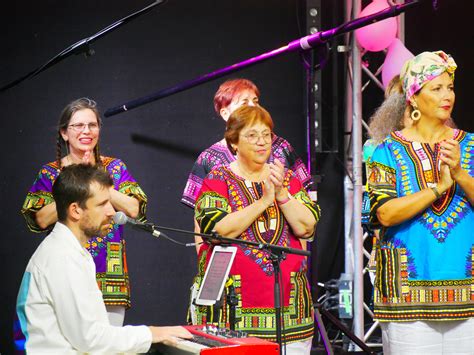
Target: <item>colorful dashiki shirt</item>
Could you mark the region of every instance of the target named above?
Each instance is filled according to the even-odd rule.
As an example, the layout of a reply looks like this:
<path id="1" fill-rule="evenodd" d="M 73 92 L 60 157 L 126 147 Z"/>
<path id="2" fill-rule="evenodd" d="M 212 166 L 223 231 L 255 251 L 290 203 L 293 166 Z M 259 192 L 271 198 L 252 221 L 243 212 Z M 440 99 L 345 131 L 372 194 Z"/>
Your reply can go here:
<path id="1" fill-rule="evenodd" d="M 196 200 L 200 191 L 203 181 L 206 176 L 212 169 L 222 165 L 226 165 L 236 160 L 236 157 L 232 154 L 228 148 L 225 140 L 221 140 L 205 150 L 200 154 L 193 167 L 189 175 L 182 197 L 181 202 L 193 208 L 195 207 Z M 274 135 L 272 146 L 272 153 L 268 161 L 271 163 L 276 159 L 280 160 L 286 168 L 293 170 L 302 183 L 306 189 L 311 185 L 311 178 L 302 160 L 297 155 L 290 143 L 281 137 Z"/>
<path id="2" fill-rule="evenodd" d="M 92 238 L 86 246 L 93 257 L 96 267 L 96 278 L 106 305 L 123 306 L 130 307 L 130 288 L 126 258 L 125 243 L 123 236 L 123 227 L 113 223 L 105 236 Z M 36 233 L 50 232 L 54 225 L 50 226 L 47 230 L 41 230 L 35 222 L 35 213 L 43 207 L 53 202 L 52 189 L 53 184 L 60 172 L 57 162 L 51 162 L 42 167 L 33 185 L 28 193 L 21 212 L 25 218 L 29 229 Z M 130 174 L 125 164 L 119 159 L 107 157 L 102 157 L 102 164 L 113 180 L 115 189 L 123 194 L 136 198 L 140 204 L 139 220 L 145 220 L 147 197 L 135 180 Z"/>
<path id="3" fill-rule="evenodd" d="M 379 245 L 377 251 L 377 266 L 374 292 L 375 310 L 375 319 L 380 321 L 459 320 L 474 317 L 474 218 L 473 207 L 460 187 L 456 184 L 427 209 L 418 215 L 398 225 L 381 229 Z M 404 138 L 401 132 L 397 131 L 388 136 L 376 149 L 369 164 L 369 179 L 372 221 L 377 225 L 376 209 L 392 198 L 402 197 L 436 185 L 439 178 L 439 162 L 440 146 L 437 142 L 432 149 L 429 144 L 409 141 Z M 474 134 L 454 129 L 454 139 L 459 142 L 461 151 L 461 167 L 468 172 L 470 176 L 474 176 Z"/>
<path id="4" fill-rule="evenodd" d="M 238 244 L 237 253 L 230 271 L 231 286 L 226 287 L 227 294 L 233 286 L 238 301 L 235 314 L 235 329 L 246 332 L 250 335 L 275 341 L 274 286 L 274 269 L 267 251 Z M 203 233 L 208 233 L 213 230 L 215 224 L 228 214 L 242 209 L 261 198 L 263 182 L 252 182 L 235 175 L 228 166 L 222 166 L 211 171 L 204 181 L 200 195 L 196 204 L 195 215 Z M 283 295 L 282 316 L 287 342 L 295 342 L 312 337 L 314 328 L 313 317 L 314 313 L 308 280 L 306 257 L 289 253 L 281 264 L 281 271 Z M 302 249 L 300 241 L 293 234 L 281 211 L 274 203 L 241 235 L 240 239 L 256 242 L 269 243 L 281 246 Z M 196 306 L 195 324 L 214 323 L 221 327 L 230 327 L 230 309 L 224 294 L 222 304 L 213 307 Z M 318 221 L 320 213 L 319 207 L 313 203 L 304 189 L 300 181 L 292 171 L 288 169 L 284 184 L 292 196 L 307 207 Z M 204 243 L 199 252 L 199 271 L 194 284 L 199 287 L 212 251 L 212 246 Z"/>

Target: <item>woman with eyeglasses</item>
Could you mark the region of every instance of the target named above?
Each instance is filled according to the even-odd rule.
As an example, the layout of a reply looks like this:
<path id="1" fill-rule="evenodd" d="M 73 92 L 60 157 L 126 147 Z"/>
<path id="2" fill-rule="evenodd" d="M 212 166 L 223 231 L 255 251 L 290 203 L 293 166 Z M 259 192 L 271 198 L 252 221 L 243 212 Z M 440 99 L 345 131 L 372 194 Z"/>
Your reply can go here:
<path id="1" fill-rule="evenodd" d="M 183 204 L 194 209 L 196 201 L 204 179 L 209 172 L 214 168 L 221 165 L 229 164 L 236 160 L 235 156 L 228 148 L 224 138 L 202 151 L 196 160 L 188 177 L 181 200 Z M 260 98 L 260 91 L 256 84 L 247 79 L 242 78 L 228 79 L 220 85 L 214 96 L 214 106 L 215 112 L 225 123 L 233 111 L 242 106 L 259 106 Z M 292 146 L 287 140 L 276 135 L 273 135 L 269 160 L 271 162 L 278 159 L 294 172 L 302 182 L 305 188 L 311 187 L 312 182 L 311 176 L 308 172 L 305 165 Z M 196 246 L 197 253 L 203 241 L 199 236 L 195 236 Z M 200 231 L 196 221 L 194 221 L 195 232 L 199 233 Z"/>
<path id="2" fill-rule="evenodd" d="M 204 180 L 195 208 L 195 216 L 203 233 L 214 231 L 223 236 L 261 243 L 270 243 L 280 246 L 302 249 L 300 239 L 312 237 L 320 214 L 319 207 L 313 203 L 295 173 L 285 168 L 281 162 L 267 163 L 271 150 L 273 131 L 273 122 L 268 112 L 260 106 L 242 106 L 231 114 L 226 126 L 225 139 L 229 149 L 236 157 L 236 161 L 213 169 Z M 267 251 L 239 244 L 227 284 L 232 286 L 237 298 L 235 330 L 244 330 L 249 335 L 276 341 L 274 305 L 274 269 Z M 282 312 L 288 354 L 309 354 L 314 329 L 312 301 L 306 273 L 307 269 L 305 256 L 288 254 L 281 264 L 281 271 L 283 295 Z M 230 309 L 224 296 L 224 307 L 206 307 L 196 306 L 192 315 L 195 324 L 214 323 L 222 327 L 229 326 Z M 194 284 L 199 287 L 213 249 L 212 245 L 204 244 L 199 251 L 200 268 Z M 232 292 L 228 286 L 226 292 Z"/>
<path id="3" fill-rule="evenodd" d="M 95 101 L 86 98 L 80 98 L 70 103 L 64 108 L 58 124 L 57 143 L 57 156 L 55 161 L 43 165 L 28 193 L 21 212 L 25 217 L 28 227 L 32 232 L 39 233 L 49 232 L 57 220 L 56 206 L 52 194 L 52 187 L 62 168 L 71 164 L 84 163 L 100 166 L 108 172 L 114 181 L 114 185 L 111 189 L 111 202 L 116 211 L 122 211 L 132 218 L 144 220 L 147 200 L 146 195 L 129 172 L 125 164 L 120 159 L 109 157 L 101 156 L 99 150 L 99 142 L 101 126 L 101 118 Z M 98 236 L 90 240 L 85 246 L 93 256 L 96 267 L 96 276 L 109 316 L 110 324 L 118 326 L 123 325 L 125 309 L 130 307 L 130 288 L 126 261 L 125 244 L 123 237 L 123 227 L 112 223 L 105 235 Z M 62 154 L 65 147 L 66 155 Z"/>

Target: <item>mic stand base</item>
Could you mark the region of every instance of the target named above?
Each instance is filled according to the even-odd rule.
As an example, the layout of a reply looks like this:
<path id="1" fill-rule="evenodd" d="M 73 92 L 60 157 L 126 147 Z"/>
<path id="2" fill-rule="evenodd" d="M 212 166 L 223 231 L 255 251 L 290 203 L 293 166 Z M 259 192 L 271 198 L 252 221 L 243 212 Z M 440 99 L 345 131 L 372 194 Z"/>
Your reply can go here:
<path id="1" fill-rule="evenodd" d="M 315 319 L 316 325 L 320 335 L 323 341 L 323 344 L 326 351 L 327 355 L 334 355 L 334 353 L 325 327 L 320 313 L 319 310 L 320 306 L 314 308 Z"/>
<path id="2" fill-rule="evenodd" d="M 328 320 L 349 338 L 367 354 L 375 354 L 375 352 L 371 349 L 360 339 L 354 334 L 338 319 L 328 311 L 323 308 L 320 304 L 315 304 L 315 316 L 317 324 L 318 329 L 323 339 L 324 344 L 327 354 L 331 355 L 334 354 L 325 328 L 322 319 L 321 314 Z"/>

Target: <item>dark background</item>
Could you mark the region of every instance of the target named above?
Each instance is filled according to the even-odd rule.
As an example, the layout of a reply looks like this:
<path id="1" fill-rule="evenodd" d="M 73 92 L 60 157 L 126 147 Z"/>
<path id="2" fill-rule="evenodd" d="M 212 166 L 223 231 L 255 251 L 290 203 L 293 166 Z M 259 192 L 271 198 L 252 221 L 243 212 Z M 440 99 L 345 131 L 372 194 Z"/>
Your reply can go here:
<path id="1" fill-rule="evenodd" d="M 27 192 L 42 164 L 55 159 L 56 122 L 63 107 L 71 100 L 84 96 L 95 99 L 102 110 L 277 48 L 304 35 L 301 0 L 220 0 L 184 1 L 170 0 L 165 4 L 114 31 L 92 45 L 96 54 L 88 58 L 78 55 L 70 57 L 34 78 L 0 94 L 1 119 L 3 138 L 1 153 L 3 172 L 0 178 L 1 226 L 0 268 L 4 271 L 0 287 L 0 354 L 11 353 L 11 332 L 16 296 L 23 272 L 31 255 L 43 238 L 29 232 L 19 212 Z M 122 158 L 149 197 L 147 219 L 164 226 L 193 230 L 192 211 L 179 202 L 190 169 L 199 152 L 221 138 L 224 124 L 213 112 L 212 98 L 219 84 L 230 77 L 245 77 L 254 81 L 261 90 L 261 104 L 272 113 L 277 133 L 288 140 L 306 162 L 304 72 L 300 54 L 292 53 L 119 115 L 104 119 L 104 128 L 101 132 L 101 150 L 103 154 Z M 49 0 L 40 2 L 5 2 L 0 17 L 0 87 L 41 65 L 69 45 L 148 5 L 151 1 L 138 0 L 134 1 Z M 185 324 L 188 290 L 196 269 L 195 248 L 185 248 L 127 228 L 126 233 L 129 270 L 132 286 L 132 307 L 126 314 L 126 324 Z M 412 10 L 406 17 L 406 47 L 414 53 L 442 49 L 453 55 L 459 66 L 456 76 L 457 104 L 453 115 L 460 128 L 470 131 L 474 129 L 468 105 L 468 96 L 472 87 L 473 30 L 467 22 L 474 11 L 471 1 L 439 0 L 437 12 L 428 1 Z M 316 172 L 323 177 L 317 189 L 323 216 L 318 228 L 318 241 L 313 244 L 313 280 L 325 281 L 339 276 L 344 267 L 343 194 L 343 156 L 341 148 L 338 154 L 318 154 Z M 324 102 L 323 112 L 334 117 L 342 128 L 344 117 L 343 55 L 334 50 L 343 37 L 331 42 L 330 64 L 323 73 Z M 323 29 L 328 29 L 343 22 L 343 1 L 323 0 Z M 371 84 L 364 94 L 364 118 L 368 117 L 382 99 L 381 91 Z M 369 54 L 363 58 L 371 65 L 377 63 L 377 55 Z M 190 242 L 192 237 L 169 233 L 178 240 Z M 318 289 L 314 281 L 313 288 L 316 294 Z"/>

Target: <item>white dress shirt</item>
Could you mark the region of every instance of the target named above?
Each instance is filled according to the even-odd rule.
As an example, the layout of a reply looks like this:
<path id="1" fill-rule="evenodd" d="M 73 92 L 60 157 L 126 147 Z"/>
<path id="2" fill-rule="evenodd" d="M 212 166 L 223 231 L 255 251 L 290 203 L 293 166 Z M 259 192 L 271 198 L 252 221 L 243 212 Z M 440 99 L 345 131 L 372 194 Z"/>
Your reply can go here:
<path id="1" fill-rule="evenodd" d="M 19 291 L 16 310 L 22 332 L 25 338 L 25 348 L 28 354 L 48 354 L 53 353 L 70 354 L 93 353 L 140 353 L 147 352 L 151 346 L 152 334 L 147 326 L 135 326 L 115 327 L 110 325 L 100 291 L 96 282 L 94 262 L 90 254 L 80 243 L 67 226 L 58 222 L 52 231 L 39 246 L 28 263 Z"/>

